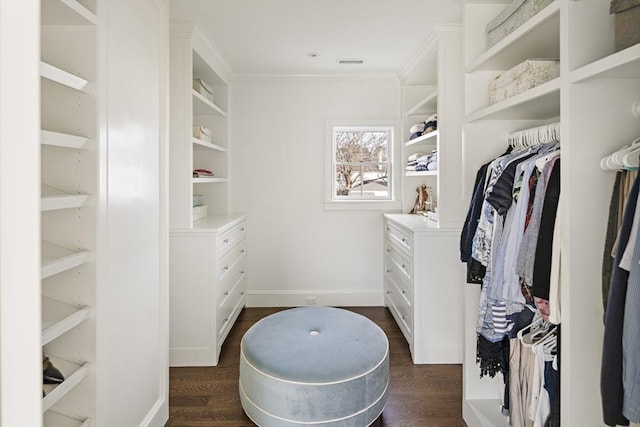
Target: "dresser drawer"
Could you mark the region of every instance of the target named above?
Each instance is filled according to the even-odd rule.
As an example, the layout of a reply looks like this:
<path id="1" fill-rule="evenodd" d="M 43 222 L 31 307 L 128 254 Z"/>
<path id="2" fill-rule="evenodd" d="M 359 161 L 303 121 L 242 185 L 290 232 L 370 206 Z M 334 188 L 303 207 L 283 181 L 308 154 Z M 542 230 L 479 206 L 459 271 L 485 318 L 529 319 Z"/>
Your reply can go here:
<path id="1" fill-rule="evenodd" d="M 217 295 L 218 307 L 225 303 L 227 299 L 229 299 L 234 288 L 240 280 L 244 278 L 246 269 L 246 258 L 242 257 L 227 273 L 222 281 L 220 281 L 217 287 Z"/>
<path id="2" fill-rule="evenodd" d="M 243 239 L 235 246 L 227 251 L 219 260 L 217 264 L 217 276 L 219 281 L 224 281 L 226 278 L 242 259 L 244 259 L 246 252 L 246 239 Z"/>
<path id="3" fill-rule="evenodd" d="M 219 254 L 223 254 L 230 249 L 235 246 L 235 244 L 241 240 L 245 239 L 246 235 L 246 221 L 243 221 L 226 231 L 218 235 L 217 234 L 217 239 L 216 246 Z"/>
<path id="4" fill-rule="evenodd" d="M 218 331 L 219 338 L 225 337 L 233 323 L 233 318 L 239 309 L 243 304 L 245 294 L 246 280 L 244 274 L 243 274 L 238 281 L 234 283 L 227 296 L 221 301 L 217 311 Z"/>
<path id="5" fill-rule="evenodd" d="M 412 345 L 412 308 L 406 301 L 398 290 L 398 288 L 389 277 L 385 277 L 386 298 L 387 306 L 391 312 L 409 344 Z"/>
<path id="6" fill-rule="evenodd" d="M 384 256 L 385 264 L 385 272 L 389 273 L 390 271 L 402 277 L 411 282 L 413 277 L 413 264 L 412 260 L 399 250 L 391 243 L 387 240 L 385 240 L 385 252 Z"/>
<path id="7" fill-rule="evenodd" d="M 385 236 L 393 242 L 400 246 L 402 249 L 406 250 L 409 254 L 413 254 L 413 233 L 387 220 L 385 223 Z"/>

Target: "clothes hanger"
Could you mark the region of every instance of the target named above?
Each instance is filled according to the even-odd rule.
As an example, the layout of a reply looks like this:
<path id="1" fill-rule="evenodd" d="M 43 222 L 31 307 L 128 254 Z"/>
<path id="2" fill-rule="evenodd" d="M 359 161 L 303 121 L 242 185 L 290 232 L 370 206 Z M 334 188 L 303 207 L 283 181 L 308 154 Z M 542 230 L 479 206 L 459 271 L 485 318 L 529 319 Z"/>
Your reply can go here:
<path id="1" fill-rule="evenodd" d="M 624 169 L 625 167 L 624 159 L 627 154 L 631 154 L 635 152 L 640 149 L 640 137 L 634 140 L 630 145 L 627 145 L 601 159 L 600 165 L 602 170 L 617 170 Z M 629 164 L 632 164 L 633 162 L 632 156 L 629 156 L 628 159 Z"/>

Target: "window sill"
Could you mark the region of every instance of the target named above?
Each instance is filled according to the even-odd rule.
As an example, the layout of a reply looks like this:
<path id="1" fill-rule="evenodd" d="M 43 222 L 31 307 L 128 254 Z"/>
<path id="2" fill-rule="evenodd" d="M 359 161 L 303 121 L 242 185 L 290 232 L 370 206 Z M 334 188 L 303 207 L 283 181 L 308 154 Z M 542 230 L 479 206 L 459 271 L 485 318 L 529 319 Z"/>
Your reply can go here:
<path id="1" fill-rule="evenodd" d="M 351 200 L 346 200 L 344 201 L 325 201 L 324 208 L 327 211 L 376 211 L 397 212 L 401 212 L 402 208 L 402 201 L 373 201 Z"/>

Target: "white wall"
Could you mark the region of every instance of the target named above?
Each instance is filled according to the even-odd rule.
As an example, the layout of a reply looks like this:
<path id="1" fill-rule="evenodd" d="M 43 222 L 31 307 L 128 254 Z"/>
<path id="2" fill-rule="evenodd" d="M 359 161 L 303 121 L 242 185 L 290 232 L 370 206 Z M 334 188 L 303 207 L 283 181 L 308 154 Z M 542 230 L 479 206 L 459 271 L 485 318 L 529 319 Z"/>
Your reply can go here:
<path id="1" fill-rule="evenodd" d="M 281 79 L 238 80 L 232 85 L 231 102 L 230 211 L 248 213 L 248 306 L 287 306 L 304 305 L 306 296 L 316 296 L 318 305 L 382 305 L 382 211 L 324 211 L 326 120 L 400 120 L 400 85 L 395 79 L 385 77 L 378 79 L 311 79 L 290 77 Z"/>
<path id="2" fill-rule="evenodd" d="M 161 195 L 163 188 L 164 133 L 166 129 L 167 94 L 168 6 L 164 1 L 100 2 L 98 66 L 101 86 L 100 149 L 101 191 L 98 261 L 99 273 L 97 312 L 98 329 L 96 370 L 97 380 L 97 427 L 126 426 L 163 426 L 168 417 L 168 328 L 167 279 L 165 275 L 167 234 L 166 202 Z"/>

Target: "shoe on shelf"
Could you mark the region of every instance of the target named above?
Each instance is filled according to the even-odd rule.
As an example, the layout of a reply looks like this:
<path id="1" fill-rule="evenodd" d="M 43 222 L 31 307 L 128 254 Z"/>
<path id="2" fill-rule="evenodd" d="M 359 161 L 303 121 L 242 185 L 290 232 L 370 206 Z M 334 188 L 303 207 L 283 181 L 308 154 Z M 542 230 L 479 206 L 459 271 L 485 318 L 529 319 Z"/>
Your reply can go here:
<path id="1" fill-rule="evenodd" d="M 59 369 L 54 366 L 48 357 L 45 357 L 43 361 L 43 384 L 61 384 L 64 380 L 64 376 Z"/>

